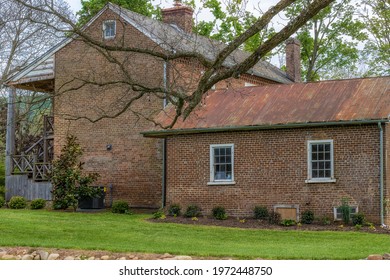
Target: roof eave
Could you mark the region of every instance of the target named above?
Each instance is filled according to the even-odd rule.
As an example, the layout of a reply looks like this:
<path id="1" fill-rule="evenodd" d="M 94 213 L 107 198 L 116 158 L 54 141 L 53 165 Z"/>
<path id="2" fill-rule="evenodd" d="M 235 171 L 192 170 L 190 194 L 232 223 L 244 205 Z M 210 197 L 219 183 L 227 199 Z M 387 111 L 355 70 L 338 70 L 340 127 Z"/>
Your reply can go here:
<path id="1" fill-rule="evenodd" d="M 189 134 L 209 133 L 220 132 L 244 131 L 263 130 L 281 129 L 292 128 L 314 127 L 333 126 L 356 125 L 373 124 L 390 122 L 388 118 L 384 118 L 382 119 L 360 120 L 350 120 L 322 122 L 313 122 L 297 123 L 275 124 L 254 125 L 238 126 L 219 127 L 209 128 L 202 128 L 180 129 L 150 131 L 140 132 L 144 137 L 155 138 L 164 138 L 169 136 Z"/>

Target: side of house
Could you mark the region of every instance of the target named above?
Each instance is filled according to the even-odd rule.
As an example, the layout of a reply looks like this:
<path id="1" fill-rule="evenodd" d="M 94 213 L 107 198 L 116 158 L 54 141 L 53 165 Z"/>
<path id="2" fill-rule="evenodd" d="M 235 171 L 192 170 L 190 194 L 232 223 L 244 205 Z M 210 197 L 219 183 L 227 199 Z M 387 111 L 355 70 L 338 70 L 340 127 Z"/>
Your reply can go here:
<path id="1" fill-rule="evenodd" d="M 299 220 L 300 214 L 307 209 L 313 211 L 317 217 L 325 217 L 337 220 L 342 218 L 337 209 L 346 198 L 353 212 L 362 212 L 370 222 L 389 224 L 389 187 L 388 183 L 390 152 L 389 134 L 390 126 L 388 117 L 390 81 L 389 77 L 380 78 L 322 82 L 309 84 L 282 85 L 259 87 L 228 92 L 217 91 L 205 98 L 206 106 L 198 108 L 194 117 L 186 122 L 179 122 L 172 130 L 144 132 L 145 137 L 165 137 L 167 145 L 167 174 L 166 197 L 168 205 L 179 204 L 184 208 L 192 204 L 200 205 L 205 215 L 209 215 L 214 206 L 223 206 L 229 215 L 239 217 L 251 217 L 255 206 L 260 205 L 281 213 L 283 218 Z M 164 123 L 170 114 L 169 107 L 165 115 L 161 114 L 157 118 Z"/>
<path id="2" fill-rule="evenodd" d="M 189 57 L 169 61 L 157 56 L 151 55 L 149 51 L 158 51 L 162 53 L 182 52 L 187 53 L 196 52 L 212 60 L 224 46 L 219 42 L 191 33 L 193 20 L 191 8 L 176 2 L 175 7 L 162 10 L 163 22 L 148 18 L 109 3 L 82 29 L 89 38 L 93 40 L 93 45 L 79 36 L 68 38 L 56 46 L 12 78 L 7 84 L 12 88 L 19 88 L 53 93 L 54 137 L 51 130 L 50 141 L 54 141 L 54 157 L 58 156 L 68 135 L 76 136 L 84 150 L 83 161 L 86 172 L 97 172 L 100 176 L 96 184 L 105 186 L 107 190 L 106 204 L 110 205 L 114 200 L 126 200 L 134 207 L 159 208 L 164 200 L 164 139 L 144 139 L 139 132 L 154 129 L 155 125 L 151 121 L 167 104 L 164 93 L 168 89 L 179 90 L 183 93 L 191 92 L 205 69 L 197 62 Z M 50 184 L 41 180 L 49 180 L 47 176 L 51 163 L 47 161 L 35 162 L 35 154 L 18 156 L 13 154 L 10 140 L 7 151 L 9 166 L 7 173 L 9 183 L 23 179 L 23 191 L 17 186 L 8 186 L 12 194 L 34 191 L 29 199 L 35 198 L 36 186 L 45 186 L 46 199 L 50 199 Z M 301 76 L 296 69 L 287 73 L 265 62 L 259 62 L 248 72 L 235 79 L 231 78 L 217 83 L 214 88 L 223 90 L 243 88 L 249 86 L 286 83 L 291 83 Z M 299 54 L 296 42 L 287 45 L 287 65 L 289 69 L 297 68 L 293 64 Z M 248 54 L 237 49 L 222 66 L 229 67 L 244 59 Z M 39 183 L 33 181 L 35 170 L 42 175 Z M 10 115 L 8 134 L 12 136 L 12 128 L 14 124 Z M 130 51 L 115 51 L 116 46 L 126 47 Z M 110 51 L 105 51 L 104 44 L 114 48 Z M 10 98 L 16 93 L 12 91 Z M 148 93 L 149 88 L 155 89 Z"/>

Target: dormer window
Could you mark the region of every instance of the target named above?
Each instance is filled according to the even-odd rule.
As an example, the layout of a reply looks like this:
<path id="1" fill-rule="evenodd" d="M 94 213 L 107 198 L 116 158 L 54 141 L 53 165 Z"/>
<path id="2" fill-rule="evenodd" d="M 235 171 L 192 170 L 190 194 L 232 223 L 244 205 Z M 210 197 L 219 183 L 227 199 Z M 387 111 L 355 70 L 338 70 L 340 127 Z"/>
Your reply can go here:
<path id="1" fill-rule="evenodd" d="M 116 24 L 115 20 L 108 20 L 103 22 L 103 35 L 104 39 L 111 39 L 115 37 L 116 33 Z"/>

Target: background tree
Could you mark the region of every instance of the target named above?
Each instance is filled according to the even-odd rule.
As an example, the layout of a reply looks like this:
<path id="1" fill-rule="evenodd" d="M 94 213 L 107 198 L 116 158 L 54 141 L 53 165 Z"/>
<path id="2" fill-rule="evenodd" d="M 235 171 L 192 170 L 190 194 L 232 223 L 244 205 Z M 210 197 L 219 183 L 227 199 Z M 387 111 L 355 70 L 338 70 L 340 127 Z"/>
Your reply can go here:
<path id="1" fill-rule="evenodd" d="M 115 4 L 124 8 L 138 13 L 150 17 L 158 15 L 158 10 L 153 5 L 151 0 L 81 0 L 81 6 L 82 4 L 81 10 L 76 13 L 79 17 L 78 21 L 80 25 L 84 25 L 86 23 L 95 15 L 109 2 Z"/>
<path id="2" fill-rule="evenodd" d="M 302 76 L 304 81 L 313 81 L 336 78 L 345 78 L 353 76 L 357 68 L 357 63 L 359 60 L 359 51 L 357 47 L 359 41 L 364 40 L 366 37 L 363 31 L 364 24 L 355 17 L 356 8 L 351 5 L 351 0 L 341 0 L 333 3 L 324 9 L 305 24 L 297 33 L 297 37 L 301 43 Z M 310 4 L 310 0 L 299 0 L 287 9 L 287 17 L 294 17 Z"/>
<path id="3" fill-rule="evenodd" d="M 194 28 L 194 32 L 200 35 L 208 37 L 226 43 L 230 42 L 240 35 L 257 21 L 258 17 L 255 16 L 254 12 L 247 9 L 248 0 L 231 0 L 227 1 L 211 0 L 201 0 L 199 9 L 209 9 L 213 17 L 211 20 L 200 20 L 195 22 Z M 240 47 L 244 50 L 250 52 L 255 50 L 257 46 L 261 45 L 265 40 L 275 33 L 275 29 L 271 25 L 265 27 L 250 38 Z M 266 58 L 271 58 L 271 53 L 266 56 Z M 195 8 L 194 4 L 191 5 Z"/>
<path id="4" fill-rule="evenodd" d="M 300 11 L 296 16 L 292 16 L 289 21 L 281 30 L 271 35 L 264 41 L 253 47 L 253 51 L 230 67 L 225 66 L 228 60 L 251 38 L 266 28 L 273 18 L 291 6 L 297 0 L 282 0 L 258 17 L 251 26 L 244 30 L 237 36 L 224 45 L 219 44 L 215 51 L 219 51 L 211 57 L 196 49 L 189 51 L 168 52 L 154 47 L 150 48 L 142 48 L 125 45 L 122 40 L 115 45 L 96 39 L 91 36 L 55 7 L 51 1 L 46 0 L 46 5 L 39 6 L 20 0 L 15 0 L 32 10 L 48 14 L 57 18 L 67 25 L 67 29 L 61 29 L 96 50 L 112 64 L 122 72 L 123 80 L 102 82 L 94 81 L 79 80 L 79 86 L 90 85 L 102 87 L 114 84 L 120 84 L 127 88 L 123 92 L 123 94 L 131 92 L 134 96 L 121 103 L 122 109 L 117 112 L 93 119 L 84 117 L 92 121 L 96 121 L 102 118 L 112 118 L 132 108 L 133 103 L 141 97 L 153 95 L 159 98 L 167 97 L 176 108 L 176 115 L 169 127 L 173 125 L 179 117 L 186 119 L 193 110 L 201 101 L 204 95 L 212 86 L 218 82 L 232 77 L 236 78 L 250 70 L 259 60 L 263 58 L 272 50 L 291 36 L 309 20 L 335 0 L 313 0 Z M 118 54 L 141 54 L 173 64 L 179 59 L 187 59 L 196 61 L 204 70 L 189 91 L 178 87 L 151 87 L 132 78 L 130 69 L 126 68 L 123 59 L 118 59 Z M 124 61 L 130 61 L 128 56 Z M 212 42 L 216 47 L 217 42 Z"/>
<path id="5" fill-rule="evenodd" d="M 390 2 L 387 0 L 363 0 L 361 4 L 360 16 L 362 17 L 365 27 L 369 34 L 369 36 L 363 52 L 367 64 L 369 68 L 367 74 L 368 75 L 390 75 Z"/>
<path id="6" fill-rule="evenodd" d="M 25 67 L 51 47 L 59 42 L 64 36 L 63 32 L 58 32 L 57 28 L 61 26 L 61 22 L 57 17 L 37 11 L 31 10 L 24 5 L 14 0 L 0 0 L 0 107 L 0 121 L 1 125 L 0 134 L 0 152 L 4 155 L 5 130 L 6 119 L 7 93 L 3 85 L 6 80 Z M 18 90 L 16 108 L 16 119 L 18 124 L 16 128 L 16 136 L 17 151 L 21 152 L 30 142 L 35 140 L 37 135 L 41 134 L 42 115 L 48 112 L 50 102 L 45 94 Z M 73 19 L 73 17 L 66 2 L 59 0 L 53 2 L 57 10 L 68 17 Z M 37 6 L 45 4 L 45 0 L 28 0 L 24 3 L 29 3 Z"/>

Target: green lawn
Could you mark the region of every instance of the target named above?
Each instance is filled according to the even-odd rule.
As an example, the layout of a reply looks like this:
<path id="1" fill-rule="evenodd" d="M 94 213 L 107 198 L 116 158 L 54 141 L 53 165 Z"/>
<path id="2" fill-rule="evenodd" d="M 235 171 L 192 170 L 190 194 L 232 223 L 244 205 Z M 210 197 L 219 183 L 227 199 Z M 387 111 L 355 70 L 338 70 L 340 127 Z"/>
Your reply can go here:
<path id="1" fill-rule="evenodd" d="M 242 259 L 264 258 L 271 259 L 359 259 L 364 258 L 371 254 L 382 254 L 390 251 L 390 236 L 385 234 L 376 234 L 353 232 L 326 232 L 250 230 L 204 226 L 152 223 L 144 220 L 149 215 L 119 215 L 106 212 L 97 214 L 58 212 L 43 210 L 18 210 L 0 209 L 0 246 L 38 246 L 42 247 L 107 250 L 117 252 L 137 252 L 164 253 L 205 256 L 230 256 Z"/>

